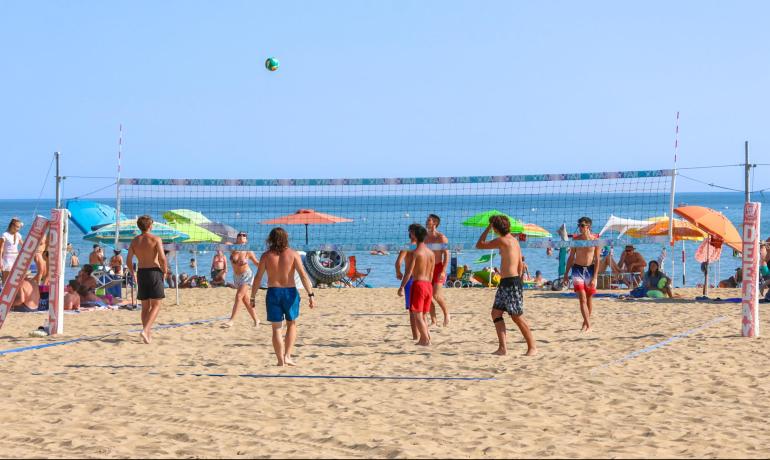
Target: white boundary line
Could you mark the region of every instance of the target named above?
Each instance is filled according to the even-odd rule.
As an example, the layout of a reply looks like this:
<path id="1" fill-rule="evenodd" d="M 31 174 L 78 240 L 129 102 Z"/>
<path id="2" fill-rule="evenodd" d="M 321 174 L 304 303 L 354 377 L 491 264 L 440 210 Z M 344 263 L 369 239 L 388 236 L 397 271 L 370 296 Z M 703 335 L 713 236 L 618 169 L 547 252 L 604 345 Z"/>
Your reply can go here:
<path id="1" fill-rule="evenodd" d="M 713 319 L 697 327 L 673 336 L 662 341 L 641 349 L 628 354 L 620 359 L 614 360 L 592 369 L 591 373 L 595 373 L 597 371 L 614 365 L 623 363 L 644 354 L 652 352 L 681 339 L 685 338 L 702 330 L 719 323 L 727 319 L 727 316 L 722 316 Z"/>

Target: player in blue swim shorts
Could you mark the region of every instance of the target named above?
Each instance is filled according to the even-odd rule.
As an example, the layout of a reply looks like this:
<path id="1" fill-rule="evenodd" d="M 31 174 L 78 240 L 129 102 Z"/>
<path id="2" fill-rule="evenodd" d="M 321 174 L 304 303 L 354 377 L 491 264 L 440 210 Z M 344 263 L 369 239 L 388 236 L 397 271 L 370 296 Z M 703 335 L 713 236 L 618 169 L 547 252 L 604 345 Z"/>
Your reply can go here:
<path id="1" fill-rule="evenodd" d="M 300 298 L 298 290 L 294 287 L 287 288 L 283 287 L 268 287 L 266 298 L 267 318 L 268 321 L 274 323 L 280 323 L 285 320 L 288 321 L 294 321 L 299 317 Z"/>
<path id="2" fill-rule="evenodd" d="M 305 271 L 301 257 L 297 252 L 289 248 L 288 235 L 284 229 L 278 227 L 271 230 L 267 239 L 268 250 L 263 253 L 259 262 L 257 275 L 254 279 L 251 290 L 251 305 L 255 304 L 256 295 L 261 285 L 262 278 L 267 272 L 268 282 L 268 288 L 266 298 L 267 319 L 272 323 L 272 341 L 277 360 L 277 366 L 295 366 L 291 355 L 297 335 L 297 328 L 296 321 L 299 315 L 300 296 L 295 284 L 295 273 L 299 275 L 302 284 L 308 294 L 310 309 L 314 308 L 314 295 L 310 281 Z M 281 332 L 284 320 L 286 323 L 286 333 L 284 338 Z"/>

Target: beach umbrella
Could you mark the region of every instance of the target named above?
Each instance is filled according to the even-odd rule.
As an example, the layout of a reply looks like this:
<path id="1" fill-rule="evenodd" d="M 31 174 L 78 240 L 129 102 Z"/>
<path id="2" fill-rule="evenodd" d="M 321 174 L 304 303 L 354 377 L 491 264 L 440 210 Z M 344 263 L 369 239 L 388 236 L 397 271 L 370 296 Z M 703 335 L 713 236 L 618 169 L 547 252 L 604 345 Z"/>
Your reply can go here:
<path id="1" fill-rule="evenodd" d="M 510 233 L 522 233 L 524 229 L 523 224 L 518 220 L 502 212 L 495 210 L 490 210 L 475 215 L 462 222 L 462 225 L 467 226 L 485 228 L 489 225 L 489 218 L 495 215 L 507 216 L 511 224 Z"/>
<path id="2" fill-rule="evenodd" d="M 67 202 L 66 208 L 70 213 L 70 220 L 82 233 L 87 234 L 107 225 L 116 223 L 118 211 L 111 206 L 99 202 L 74 200 Z M 126 215 L 120 214 L 120 220 L 127 220 Z"/>
<path id="3" fill-rule="evenodd" d="M 223 223 L 217 222 L 204 222 L 197 225 L 217 235 L 221 238 L 221 242 L 225 243 L 228 242 L 233 243 L 236 241 L 239 231 L 231 226 Z"/>
<path id="4" fill-rule="evenodd" d="M 311 209 L 301 209 L 289 215 L 279 217 L 261 222 L 262 224 L 275 225 L 305 225 L 306 246 L 309 242 L 308 229 L 309 224 L 330 224 L 354 222 L 350 219 L 317 212 Z"/>
<path id="5" fill-rule="evenodd" d="M 168 226 L 175 230 L 188 235 L 188 238 L 182 241 L 184 243 L 218 243 L 222 242 L 222 237 L 219 235 L 210 231 L 202 226 L 191 223 L 174 221 L 168 223 Z"/>
<path id="6" fill-rule="evenodd" d="M 705 244 L 706 253 L 705 258 L 707 260 L 711 259 L 709 253 L 712 246 L 719 247 L 724 243 L 740 252 L 743 250 L 742 244 L 742 240 L 738 231 L 729 219 L 721 213 L 713 209 L 700 206 L 682 206 L 674 209 L 674 213 L 682 217 L 694 225 L 708 234 Z M 708 291 L 708 264 L 704 273 L 703 295 L 707 297 Z"/>
<path id="7" fill-rule="evenodd" d="M 200 212 L 187 209 L 175 209 L 164 212 L 163 216 L 166 221 L 170 223 L 187 224 L 192 224 L 218 236 L 220 238 L 216 240 L 211 236 L 196 230 L 196 236 L 191 235 L 191 240 L 186 242 L 210 242 L 235 243 L 239 231 L 231 226 L 220 222 L 213 222 Z"/>
<path id="8" fill-rule="evenodd" d="M 673 219 L 672 235 L 674 241 L 680 241 L 684 240 L 693 241 L 701 241 L 706 237 L 706 233 L 686 220 Z M 670 219 L 667 217 L 658 218 L 652 223 L 638 230 L 639 237 L 668 236 Z"/>
<path id="9" fill-rule="evenodd" d="M 152 233 L 157 236 L 165 243 L 174 243 L 183 241 L 189 238 L 187 234 L 179 231 L 165 224 L 156 221 L 153 225 Z M 84 239 L 89 241 L 102 242 L 114 241 L 116 232 L 116 224 L 114 223 L 102 227 L 85 235 Z M 130 242 L 141 233 L 137 226 L 135 220 L 126 219 L 120 222 L 119 235 L 118 242 Z"/>
<path id="10" fill-rule="evenodd" d="M 206 216 L 199 212 L 187 209 L 175 209 L 164 212 L 163 217 L 167 222 L 176 222 L 198 224 L 208 223 L 211 222 Z"/>
<path id="11" fill-rule="evenodd" d="M 674 209 L 674 213 L 682 217 L 710 236 L 712 240 L 720 240 L 725 244 L 733 248 L 739 252 L 743 252 L 742 239 L 740 234 L 736 228 L 728 218 L 718 211 L 709 208 L 698 206 L 685 206 Z"/>
<path id="12" fill-rule="evenodd" d="M 532 223 L 524 223 L 522 233 L 529 237 L 538 238 L 551 238 L 552 234 L 542 227 Z"/>
<path id="13" fill-rule="evenodd" d="M 486 228 L 489 224 L 490 217 L 497 215 L 508 217 L 511 225 L 510 232 L 513 233 L 521 233 L 524 229 L 523 224 L 518 220 L 508 215 L 497 210 L 491 210 L 479 213 L 469 218 L 462 222 L 463 226 Z M 490 272 L 492 269 L 492 264 L 491 262 L 494 255 L 493 249 L 490 253 L 488 261 L 490 262 Z M 488 284 L 491 285 L 491 278 Z"/>
<path id="14" fill-rule="evenodd" d="M 487 254 L 480 256 L 476 261 L 475 259 L 474 264 L 481 264 L 489 262 L 496 257 L 496 253 L 490 253 L 492 254 Z"/>

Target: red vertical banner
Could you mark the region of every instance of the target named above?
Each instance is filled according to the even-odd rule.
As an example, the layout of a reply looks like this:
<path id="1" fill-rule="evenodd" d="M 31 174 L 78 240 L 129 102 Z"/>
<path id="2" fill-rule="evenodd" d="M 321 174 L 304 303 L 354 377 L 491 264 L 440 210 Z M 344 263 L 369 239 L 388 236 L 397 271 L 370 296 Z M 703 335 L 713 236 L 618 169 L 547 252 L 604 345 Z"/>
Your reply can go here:
<path id="1" fill-rule="evenodd" d="M 761 204 L 749 202 L 744 205 L 743 236 L 742 269 L 743 276 L 742 285 L 742 319 L 741 334 L 745 337 L 759 337 L 759 295 L 758 288 L 760 251 L 759 247 L 760 239 L 760 224 Z"/>
<path id="2" fill-rule="evenodd" d="M 64 209 L 52 209 L 49 231 L 49 271 L 50 275 L 49 298 L 49 313 L 47 329 L 49 335 L 59 334 L 63 333 L 64 278 L 65 263 L 66 237 L 65 227 L 67 220 L 68 211 Z"/>
<path id="3" fill-rule="evenodd" d="M 8 313 L 13 305 L 19 288 L 30 266 L 36 251 L 48 228 L 49 222 L 45 217 L 37 216 L 33 222 L 20 251 L 0 294 L 0 328 L 2 328 Z"/>

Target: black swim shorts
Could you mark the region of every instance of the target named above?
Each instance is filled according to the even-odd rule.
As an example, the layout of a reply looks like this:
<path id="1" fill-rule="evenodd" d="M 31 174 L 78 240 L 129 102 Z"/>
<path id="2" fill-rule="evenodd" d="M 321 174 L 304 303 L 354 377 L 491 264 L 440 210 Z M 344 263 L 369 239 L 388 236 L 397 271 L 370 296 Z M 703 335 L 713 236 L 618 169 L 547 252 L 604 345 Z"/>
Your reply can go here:
<path id="1" fill-rule="evenodd" d="M 512 316 L 519 316 L 524 314 L 523 305 L 524 301 L 523 292 L 523 283 L 519 276 L 503 278 L 499 283 L 495 297 L 493 309 L 499 310 L 507 312 Z"/>
<path id="2" fill-rule="evenodd" d="M 160 268 L 140 268 L 137 272 L 137 300 L 161 299 L 165 298 L 164 275 Z"/>

